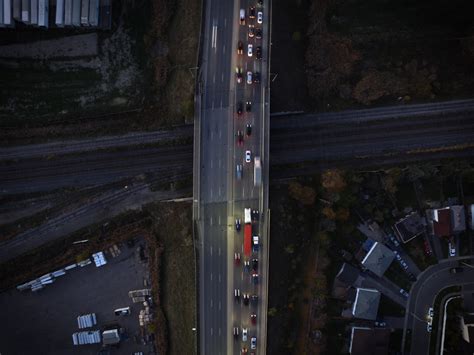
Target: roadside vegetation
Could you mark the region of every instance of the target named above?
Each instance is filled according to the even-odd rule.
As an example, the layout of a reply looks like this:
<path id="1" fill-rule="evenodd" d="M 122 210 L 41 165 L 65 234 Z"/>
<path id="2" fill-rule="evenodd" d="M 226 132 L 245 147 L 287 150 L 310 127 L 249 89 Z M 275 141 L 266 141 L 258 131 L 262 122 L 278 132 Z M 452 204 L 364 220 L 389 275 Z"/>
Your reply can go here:
<path id="1" fill-rule="evenodd" d="M 201 2 L 197 0 L 159 1 L 140 0 L 134 2 L 116 1 L 112 8 L 113 25 L 110 31 L 65 30 L 61 32 L 31 30 L 3 32 L 0 50 L 1 94 L 0 103 L 0 122 L 2 144 L 14 144 L 91 135 L 124 133 L 136 130 L 146 130 L 192 122 L 195 69 L 197 65 L 197 51 L 200 29 Z"/>
<path id="2" fill-rule="evenodd" d="M 367 238 L 356 228 L 361 222 L 371 220 L 377 222 L 385 231 L 390 231 L 394 223 L 411 211 L 420 211 L 428 207 L 434 197 L 454 197 L 465 203 L 470 203 L 474 186 L 474 167 L 470 161 L 452 161 L 441 165 L 423 164 L 394 167 L 372 171 L 345 171 L 333 169 L 311 177 L 299 178 L 286 183 L 275 184 L 270 187 L 270 207 L 272 214 L 268 333 L 269 339 L 279 339 L 268 343 L 268 351 L 274 354 L 296 353 L 329 354 L 343 353 L 347 350 L 344 345 L 349 336 L 349 325 L 353 320 L 342 317 L 342 311 L 349 306 L 344 300 L 335 297 L 332 290 L 335 276 L 344 262 L 358 266 L 363 244 Z M 436 262 L 433 256 L 426 255 L 423 246 L 423 235 L 402 246 L 413 258 L 421 270 Z M 406 290 L 412 286 L 408 276 L 395 260 L 384 276 Z M 382 294 L 378 316 L 404 317 L 404 309 Z M 391 349 L 399 352 L 400 343 L 391 342 Z M 437 191 L 434 196 L 428 190 Z"/>

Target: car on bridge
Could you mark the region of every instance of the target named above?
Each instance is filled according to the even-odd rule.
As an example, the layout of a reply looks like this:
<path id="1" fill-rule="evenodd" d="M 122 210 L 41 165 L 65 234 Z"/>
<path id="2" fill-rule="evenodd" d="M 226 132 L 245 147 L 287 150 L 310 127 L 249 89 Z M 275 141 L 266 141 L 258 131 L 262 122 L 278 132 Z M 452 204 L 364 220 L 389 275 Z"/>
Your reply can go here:
<path id="1" fill-rule="evenodd" d="M 249 113 L 251 112 L 252 106 L 252 102 L 250 101 L 246 101 L 246 112 Z"/>
<path id="2" fill-rule="evenodd" d="M 236 231 L 240 231 L 241 229 L 241 221 L 240 219 L 236 219 L 235 222 L 235 227 Z"/>
<path id="3" fill-rule="evenodd" d="M 263 59 L 262 58 L 262 51 L 261 46 L 257 46 L 256 49 L 256 58 L 259 60 Z"/>
<path id="4" fill-rule="evenodd" d="M 239 336 L 239 327 L 233 327 L 233 332 L 234 340 L 237 340 Z"/>
<path id="5" fill-rule="evenodd" d="M 243 328 L 242 331 L 242 341 L 245 342 L 248 340 L 247 335 L 248 337 L 248 332 L 247 328 Z"/>
<path id="6" fill-rule="evenodd" d="M 252 337 L 251 340 L 251 349 L 254 350 L 256 349 L 257 343 L 257 339 L 256 337 Z"/>
<path id="7" fill-rule="evenodd" d="M 240 303 L 240 289 L 235 289 L 234 292 L 234 297 L 236 302 Z"/>
<path id="8" fill-rule="evenodd" d="M 244 139 L 244 135 L 242 131 L 238 131 L 237 134 L 237 144 L 240 146 L 244 145 L 243 144 Z"/>
<path id="9" fill-rule="evenodd" d="M 243 68 L 237 67 L 236 68 L 236 77 L 237 83 L 242 83 L 243 78 L 242 69 Z"/>
<path id="10" fill-rule="evenodd" d="M 248 49 L 247 53 L 248 57 L 252 57 L 253 55 L 253 46 L 252 44 L 248 44 Z"/>
<path id="11" fill-rule="evenodd" d="M 247 71 L 247 84 L 252 84 L 253 82 L 253 75 L 251 71 Z"/>
<path id="12" fill-rule="evenodd" d="M 263 22 L 263 12 L 261 11 L 260 10 L 257 14 L 257 22 L 258 24 L 262 24 Z"/>
<path id="13" fill-rule="evenodd" d="M 237 53 L 240 55 L 244 54 L 243 53 L 243 45 L 242 41 L 240 41 L 238 42 Z"/>
<path id="14" fill-rule="evenodd" d="M 250 299 L 249 294 L 243 294 L 243 302 L 245 306 L 248 306 L 249 305 L 249 301 Z"/>
<path id="15" fill-rule="evenodd" d="M 258 259 L 254 258 L 252 261 L 252 269 L 255 271 L 259 270 L 258 269 Z"/>
<path id="16" fill-rule="evenodd" d="M 250 315 L 250 319 L 252 324 L 255 325 L 256 323 L 256 321 L 257 315 L 253 313 L 251 314 Z"/>
<path id="17" fill-rule="evenodd" d="M 250 6 L 252 7 L 249 7 L 249 18 L 255 18 L 255 16 L 256 10 L 254 6 Z"/>
<path id="18" fill-rule="evenodd" d="M 240 25 L 245 25 L 245 11 L 244 9 L 240 9 L 239 17 Z"/>
<path id="19" fill-rule="evenodd" d="M 253 25 L 249 25 L 248 36 L 249 38 L 253 38 L 255 35 L 255 29 Z"/>
<path id="20" fill-rule="evenodd" d="M 251 124 L 247 124 L 246 127 L 246 135 L 249 136 L 251 135 L 252 130 L 252 126 Z"/>
<path id="21" fill-rule="evenodd" d="M 237 180 L 241 180 L 242 178 L 242 173 L 243 169 L 242 168 L 242 164 L 237 164 L 236 167 L 236 174 Z M 239 219 L 239 224 L 238 228 L 239 228 L 237 231 L 240 231 L 240 220 Z M 236 227 L 237 229 L 237 224 Z"/>
<path id="22" fill-rule="evenodd" d="M 456 249 L 452 243 L 450 241 L 448 244 L 449 252 L 449 256 L 451 257 L 455 257 L 456 255 Z"/>
<path id="23" fill-rule="evenodd" d="M 238 252 L 234 253 L 235 266 L 236 265 L 240 265 L 241 257 L 240 253 L 236 253 Z"/>
<path id="24" fill-rule="evenodd" d="M 250 163 L 251 161 L 251 151 L 249 150 L 248 149 L 245 153 L 245 161 L 246 163 Z"/>
<path id="25" fill-rule="evenodd" d="M 262 29 L 258 28 L 255 31 L 255 38 L 258 39 L 262 39 Z"/>

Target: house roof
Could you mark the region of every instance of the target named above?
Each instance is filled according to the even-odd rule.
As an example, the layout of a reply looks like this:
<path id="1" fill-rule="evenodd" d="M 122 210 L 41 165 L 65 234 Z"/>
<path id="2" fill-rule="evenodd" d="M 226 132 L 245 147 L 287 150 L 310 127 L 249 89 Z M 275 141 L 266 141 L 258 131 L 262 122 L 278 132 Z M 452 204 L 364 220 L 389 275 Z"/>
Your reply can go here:
<path id="1" fill-rule="evenodd" d="M 397 235 L 402 242 L 405 243 L 409 241 L 424 232 L 425 228 L 422 217 L 416 212 L 414 212 L 397 222 L 394 226 L 394 230 Z"/>
<path id="2" fill-rule="evenodd" d="M 456 232 L 460 232 L 465 230 L 466 228 L 465 219 L 465 215 L 464 206 L 460 205 L 455 205 L 450 207 L 451 211 L 451 219 L 452 231 L 456 233 Z"/>
<path id="3" fill-rule="evenodd" d="M 379 291 L 374 289 L 357 288 L 355 300 L 353 304 L 352 313 L 354 317 L 370 320 L 374 320 L 376 319 L 381 295 Z"/>
<path id="4" fill-rule="evenodd" d="M 349 353 L 353 355 L 385 355 L 389 353 L 390 330 L 388 329 L 360 327 L 352 327 L 350 344 Z"/>
<path id="5" fill-rule="evenodd" d="M 384 273 L 390 265 L 395 257 L 392 251 L 382 244 L 378 242 L 375 242 L 372 247 L 366 255 L 362 261 L 362 265 L 380 277 L 382 277 Z"/>
<path id="6" fill-rule="evenodd" d="M 451 236 L 451 215 L 449 207 L 445 208 L 433 210 L 433 226 L 434 234 L 439 237 L 447 237 Z"/>
<path id="7" fill-rule="evenodd" d="M 352 285 L 356 281 L 359 276 L 359 270 L 353 266 L 347 263 L 343 263 L 340 270 L 336 276 L 337 279 L 347 285 Z"/>

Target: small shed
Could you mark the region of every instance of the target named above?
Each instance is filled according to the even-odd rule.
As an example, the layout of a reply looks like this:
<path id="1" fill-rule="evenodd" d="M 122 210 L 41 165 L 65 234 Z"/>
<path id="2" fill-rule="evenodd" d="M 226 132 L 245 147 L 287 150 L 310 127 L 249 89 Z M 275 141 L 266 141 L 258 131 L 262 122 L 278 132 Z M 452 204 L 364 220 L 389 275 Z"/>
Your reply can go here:
<path id="1" fill-rule="evenodd" d="M 109 345 L 116 344 L 120 342 L 120 335 L 118 329 L 110 329 L 112 330 L 107 330 L 102 333 L 103 346 L 104 345 Z"/>

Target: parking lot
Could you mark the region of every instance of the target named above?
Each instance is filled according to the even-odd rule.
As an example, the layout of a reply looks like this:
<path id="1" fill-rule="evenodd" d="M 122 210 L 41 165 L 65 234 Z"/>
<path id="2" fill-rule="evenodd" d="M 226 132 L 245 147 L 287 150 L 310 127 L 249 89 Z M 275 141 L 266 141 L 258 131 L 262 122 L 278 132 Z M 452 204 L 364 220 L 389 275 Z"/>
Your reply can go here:
<path id="1" fill-rule="evenodd" d="M 102 348 L 102 344 L 73 346 L 72 333 L 82 331 L 78 329 L 77 316 L 89 313 L 96 313 L 98 324 L 86 330 L 102 330 L 116 326 L 126 329 L 124 339 L 114 348 L 110 349 L 110 354 L 129 354 L 140 351 L 148 355 L 152 349 L 152 343 L 143 344 L 138 317 L 140 310 L 144 308 L 143 303 L 133 303 L 128 294 L 130 290 L 149 288 L 144 286 L 144 279 L 148 273 L 145 260 L 140 257 L 139 247 L 145 243 L 141 242 L 131 247 L 126 245 L 120 246 L 120 254 L 114 257 L 108 252 L 104 251 L 108 263 L 98 268 L 93 263 L 82 268 L 76 267 L 57 279 L 54 283 L 37 292 L 12 290 L 0 294 L 0 303 L 2 307 L 2 317 L 0 337 L 0 354 L 97 354 Z M 131 306 L 131 314 L 127 316 L 115 316 L 114 309 Z"/>

